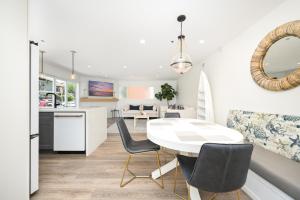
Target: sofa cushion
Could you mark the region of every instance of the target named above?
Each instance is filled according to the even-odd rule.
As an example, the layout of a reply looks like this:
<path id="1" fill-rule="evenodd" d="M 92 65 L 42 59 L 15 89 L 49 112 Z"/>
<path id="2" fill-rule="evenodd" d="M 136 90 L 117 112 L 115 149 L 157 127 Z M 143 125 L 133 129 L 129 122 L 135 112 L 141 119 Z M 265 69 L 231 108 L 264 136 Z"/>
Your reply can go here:
<path id="1" fill-rule="evenodd" d="M 143 105 L 143 110 L 153 110 L 153 106 L 149 106 Z"/>
<path id="2" fill-rule="evenodd" d="M 252 161 L 251 159 L 250 169 L 286 193 L 292 197 L 296 199 L 300 199 L 300 163 L 294 161 L 260 147 L 259 145 L 255 145 L 252 155 Z"/>
<path id="3" fill-rule="evenodd" d="M 129 110 L 140 110 L 140 105 L 129 105 Z"/>
<path id="4" fill-rule="evenodd" d="M 242 133 L 247 141 L 254 143 L 268 150 L 286 157 L 295 161 L 300 162 L 300 116 L 283 115 L 244 111 L 236 110 L 232 110 L 229 114 L 227 122 L 227 127 L 235 129 Z"/>

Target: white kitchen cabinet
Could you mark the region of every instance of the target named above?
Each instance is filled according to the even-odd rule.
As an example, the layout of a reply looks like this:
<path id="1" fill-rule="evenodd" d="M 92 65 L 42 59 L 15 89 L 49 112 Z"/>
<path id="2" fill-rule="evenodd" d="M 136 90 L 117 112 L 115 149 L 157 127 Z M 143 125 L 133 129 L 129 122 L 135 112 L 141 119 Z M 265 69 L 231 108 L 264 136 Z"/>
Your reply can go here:
<path id="1" fill-rule="evenodd" d="M 85 144 L 86 136 L 85 131 L 86 133 L 85 120 L 85 113 L 81 112 L 70 112 L 62 113 L 64 112 L 60 113 L 54 113 L 54 151 L 85 151 Z"/>

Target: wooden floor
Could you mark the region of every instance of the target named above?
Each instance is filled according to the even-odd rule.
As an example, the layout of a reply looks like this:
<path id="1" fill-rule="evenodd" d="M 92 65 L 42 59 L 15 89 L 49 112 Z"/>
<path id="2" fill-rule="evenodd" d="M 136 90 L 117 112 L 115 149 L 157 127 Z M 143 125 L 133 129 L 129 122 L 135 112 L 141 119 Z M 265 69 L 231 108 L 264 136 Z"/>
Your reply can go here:
<path id="1" fill-rule="evenodd" d="M 174 171 L 164 176 L 165 185 L 165 189 L 161 189 L 149 179 L 136 179 L 124 188 L 120 188 L 119 185 L 125 160 L 127 159 L 128 155 L 123 148 L 121 141 L 118 135 L 109 135 L 108 140 L 102 145 L 89 157 L 79 154 L 40 154 L 40 190 L 32 196 L 31 200 L 104 200 L 108 199 L 129 200 L 154 200 L 163 199 L 165 200 L 178 199 L 173 193 L 173 179 Z M 148 174 L 156 167 L 155 162 L 155 153 L 147 153 L 135 156 L 129 168 L 137 174 Z M 178 184 L 178 192 L 184 195 L 187 195 L 186 185 L 180 173 Z M 235 195 L 231 193 L 217 195 L 217 200 L 225 200 L 235 199 Z M 172 159 L 171 155 L 164 154 L 160 157 L 163 163 Z M 202 199 L 207 199 L 211 194 L 200 192 Z M 251 199 L 242 192 L 241 200 L 249 200 Z M 143 134 L 138 134 L 133 137 L 140 140 L 144 138 Z"/>

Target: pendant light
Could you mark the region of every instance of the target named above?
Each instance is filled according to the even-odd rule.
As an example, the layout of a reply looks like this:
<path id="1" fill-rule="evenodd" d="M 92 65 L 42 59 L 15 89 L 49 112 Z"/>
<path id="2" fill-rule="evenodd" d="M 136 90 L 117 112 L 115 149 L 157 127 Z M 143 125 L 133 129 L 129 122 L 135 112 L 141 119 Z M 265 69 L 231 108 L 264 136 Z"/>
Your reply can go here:
<path id="1" fill-rule="evenodd" d="M 76 76 L 74 66 L 74 58 L 76 51 L 72 50 L 70 51 L 72 55 L 72 65 L 71 78 L 72 80 L 76 79 Z"/>
<path id="2" fill-rule="evenodd" d="M 40 51 L 41 57 L 41 67 L 40 76 L 39 74 L 40 78 L 43 78 L 41 79 L 45 78 L 44 69 L 44 53 L 45 53 L 47 52 L 42 50 Z"/>
<path id="3" fill-rule="evenodd" d="M 190 56 L 183 51 L 183 45 L 185 38 L 185 37 L 182 33 L 182 29 L 183 21 L 185 21 L 186 17 L 185 15 L 181 15 L 177 17 L 177 21 L 180 22 L 180 35 L 178 36 L 179 48 L 179 53 L 174 57 L 170 66 L 172 67 L 175 72 L 179 74 L 183 74 L 188 71 L 192 68 L 192 62 Z"/>

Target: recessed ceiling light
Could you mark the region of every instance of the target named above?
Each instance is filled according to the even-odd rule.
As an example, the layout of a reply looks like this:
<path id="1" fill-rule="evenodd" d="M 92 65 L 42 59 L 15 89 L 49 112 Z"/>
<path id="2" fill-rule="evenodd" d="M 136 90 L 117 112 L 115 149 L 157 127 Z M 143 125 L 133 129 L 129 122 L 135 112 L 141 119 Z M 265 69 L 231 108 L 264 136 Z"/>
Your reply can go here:
<path id="1" fill-rule="evenodd" d="M 146 40 L 144 39 L 140 39 L 140 44 L 145 44 L 146 42 Z"/>
<path id="2" fill-rule="evenodd" d="M 199 40 L 200 45 L 201 44 L 204 44 L 205 42 L 205 40 Z"/>
<path id="3" fill-rule="evenodd" d="M 122 67 L 125 69 L 127 69 L 127 66 L 125 65 Z"/>
<path id="4" fill-rule="evenodd" d="M 297 65 L 300 65 L 300 62 L 298 62 Z"/>
<path id="5" fill-rule="evenodd" d="M 158 67 L 161 69 L 164 67 L 161 65 Z"/>
<path id="6" fill-rule="evenodd" d="M 89 68 L 91 68 L 91 65 L 86 66 Z"/>

